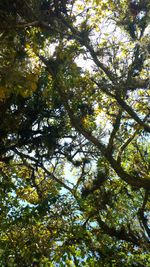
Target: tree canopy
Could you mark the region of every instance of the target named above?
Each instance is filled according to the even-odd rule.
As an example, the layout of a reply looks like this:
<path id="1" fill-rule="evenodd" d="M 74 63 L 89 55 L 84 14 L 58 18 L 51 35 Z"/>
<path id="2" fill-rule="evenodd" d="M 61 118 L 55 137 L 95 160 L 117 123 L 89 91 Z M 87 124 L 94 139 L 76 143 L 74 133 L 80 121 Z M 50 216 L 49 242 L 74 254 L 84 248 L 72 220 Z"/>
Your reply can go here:
<path id="1" fill-rule="evenodd" d="M 146 267 L 150 266 L 150 203 L 149 199 L 150 183 L 150 150 L 149 135 L 150 131 L 149 80 L 149 0 L 21 0 L 0 0 L 0 149 L 0 265 L 9 267 L 18 266 L 27 267 L 34 266 L 38 267 L 68 266 L 72 267 L 85 266 L 90 267 L 129 266 Z"/>

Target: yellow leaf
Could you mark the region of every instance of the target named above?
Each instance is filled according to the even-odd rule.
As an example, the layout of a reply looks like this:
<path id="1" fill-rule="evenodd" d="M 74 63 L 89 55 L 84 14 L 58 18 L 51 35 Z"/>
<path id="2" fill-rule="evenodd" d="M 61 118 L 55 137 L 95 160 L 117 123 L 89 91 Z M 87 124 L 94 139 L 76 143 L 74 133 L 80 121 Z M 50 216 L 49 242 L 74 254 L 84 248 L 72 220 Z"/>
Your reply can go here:
<path id="1" fill-rule="evenodd" d="M 6 89 L 2 87 L 0 87 L 0 101 L 3 101 L 6 97 L 6 91 L 5 93 Z"/>
<path id="2" fill-rule="evenodd" d="M 32 82 L 31 85 L 31 90 L 34 91 L 37 89 L 37 84 L 34 82 Z"/>

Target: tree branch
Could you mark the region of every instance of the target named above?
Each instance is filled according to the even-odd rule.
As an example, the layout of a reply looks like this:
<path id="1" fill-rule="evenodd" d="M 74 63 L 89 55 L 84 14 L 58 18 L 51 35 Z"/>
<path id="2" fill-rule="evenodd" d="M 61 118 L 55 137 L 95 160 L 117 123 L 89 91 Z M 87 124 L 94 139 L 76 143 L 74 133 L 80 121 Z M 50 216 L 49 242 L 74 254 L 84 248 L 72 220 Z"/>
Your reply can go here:
<path id="1" fill-rule="evenodd" d="M 140 125 L 144 128 L 145 131 L 150 132 L 150 126 L 146 124 L 145 123 L 145 122 L 141 120 L 134 110 L 122 99 L 120 97 L 117 93 L 116 96 L 117 97 L 115 97 L 120 106 L 128 113 L 131 117 L 132 118 Z"/>
<path id="2" fill-rule="evenodd" d="M 85 46 L 92 57 L 94 62 L 97 66 L 98 67 L 102 69 L 109 79 L 113 82 L 115 81 L 117 77 L 116 76 L 113 72 L 111 72 L 107 66 L 99 60 L 96 53 L 93 48 L 90 44 L 90 41 L 88 37 L 82 36 L 82 32 L 79 31 L 74 27 L 60 14 L 59 17 L 64 25 L 66 26 L 66 28 L 70 29 L 72 33 L 74 39 L 78 41 L 82 46 Z"/>
<path id="3" fill-rule="evenodd" d="M 112 154 L 113 149 L 113 145 L 114 139 L 118 130 L 119 130 L 120 125 L 121 121 L 122 114 L 123 110 L 121 109 L 120 109 L 117 115 L 114 125 L 113 129 L 110 136 L 107 148 L 110 153 Z"/>
<path id="4" fill-rule="evenodd" d="M 69 191 L 74 195 L 73 192 L 73 190 L 61 180 L 57 178 L 54 174 L 46 169 L 42 163 L 38 162 L 39 161 L 35 159 L 35 158 L 25 154 L 21 152 L 16 149 L 13 149 L 14 152 L 21 157 L 22 160 L 24 160 L 24 158 L 31 160 L 31 161 L 36 162 L 36 166 L 38 167 L 42 167 L 40 168 L 43 169 L 45 172 L 46 173 L 55 181 Z"/>
<path id="5" fill-rule="evenodd" d="M 39 57 L 47 67 L 55 82 L 56 89 L 60 96 L 63 104 L 67 112 L 71 122 L 72 126 L 81 134 L 88 140 L 96 146 L 101 152 L 103 156 L 107 159 L 111 166 L 122 180 L 133 186 L 140 187 L 142 187 L 146 189 L 150 189 L 150 179 L 148 178 L 142 178 L 134 176 L 125 172 L 121 165 L 114 159 L 104 144 L 103 144 L 96 138 L 91 134 L 91 132 L 86 130 L 83 126 L 81 121 L 74 115 L 73 111 L 70 107 L 68 102 L 68 98 L 65 92 L 66 90 L 65 86 L 62 79 L 60 81 L 60 78 L 58 74 L 57 63 L 56 65 L 54 61 L 53 64 L 49 64 L 49 63 L 43 56 L 39 55 Z"/>
<path id="6" fill-rule="evenodd" d="M 117 230 L 113 227 L 109 227 L 104 221 L 103 222 L 99 216 L 97 219 L 97 221 L 100 227 L 104 232 L 105 233 L 110 236 L 113 237 L 114 237 L 119 240 L 124 240 L 124 241 L 133 243 L 133 244 L 138 246 L 139 245 L 141 246 L 139 239 L 130 231 L 130 233 L 126 231 L 124 227 L 122 226 L 120 230 Z"/>
<path id="7" fill-rule="evenodd" d="M 117 156 L 117 158 L 116 159 L 119 164 L 121 163 L 121 158 L 122 154 L 125 149 L 130 143 L 134 138 L 136 135 L 138 131 L 139 130 L 136 130 L 133 135 L 126 139 L 124 143 L 120 146 Z"/>
<path id="8" fill-rule="evenodd" d="M 148 201 L 149 195 L 149 191 L 147 190 L 146 189 L 145 194 L 142 206 L 138 213 L 141 221 L 148 236 L 150 239 L 150 229 L 148 225 L 148 220 L 145 216 L 144 213 L 145 207 Z"/>

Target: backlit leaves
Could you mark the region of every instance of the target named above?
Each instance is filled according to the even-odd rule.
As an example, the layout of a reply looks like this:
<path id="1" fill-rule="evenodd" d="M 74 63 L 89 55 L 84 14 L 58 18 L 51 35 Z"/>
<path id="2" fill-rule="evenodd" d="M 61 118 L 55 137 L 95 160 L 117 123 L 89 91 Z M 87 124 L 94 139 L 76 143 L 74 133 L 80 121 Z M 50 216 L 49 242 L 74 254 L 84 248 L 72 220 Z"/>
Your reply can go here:
<path id="1" fill-rule="evenodd" d="M 1 25 L 0 46 L 1 50 L 0 57 L 0 151 L 0 226 L 1 230 L 0 247 L 0 266 L 88 266 L 149 266 L 149 187 L 149 148 L 148 135 L 150 130 L 149 125 L 149 93 L 148 46 L 147 25 L 148 3 L 140 1 L 99 1 L 93 0 L 87 1 L 22 1 L 21 6 L 19 1 L 15 1 L 15 7 L 11 1 L 7 0 L 6 4 L 2 0 L 0 16 L 3 20 Z"/>

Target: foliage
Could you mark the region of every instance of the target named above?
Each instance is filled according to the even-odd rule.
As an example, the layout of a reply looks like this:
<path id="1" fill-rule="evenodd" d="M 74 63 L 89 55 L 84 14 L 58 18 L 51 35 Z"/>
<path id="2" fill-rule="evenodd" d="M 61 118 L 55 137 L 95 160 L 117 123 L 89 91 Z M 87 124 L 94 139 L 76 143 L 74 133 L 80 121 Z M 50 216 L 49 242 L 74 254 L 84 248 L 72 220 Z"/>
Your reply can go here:
<path id="1" fill-rule="evenodd" d="M 150 205 L 149 198 L 150 182 L 149 105 L 149 78 L 148 59 L 150 50 L 148 41 L 149 1 L 123 0 L 89 0 L 53 1 L 39 0 L 21 1 L 1 0 L 0 7 L 0 46 L 1 50 L 0 59 L 0 166 L 0 219 L 1 236 L 0 241 L 0 266 L 38 266 L 42 267 L 63 266 L 115 266 L 150 266 L 150 229 L 149 214 Z"/>

